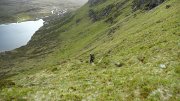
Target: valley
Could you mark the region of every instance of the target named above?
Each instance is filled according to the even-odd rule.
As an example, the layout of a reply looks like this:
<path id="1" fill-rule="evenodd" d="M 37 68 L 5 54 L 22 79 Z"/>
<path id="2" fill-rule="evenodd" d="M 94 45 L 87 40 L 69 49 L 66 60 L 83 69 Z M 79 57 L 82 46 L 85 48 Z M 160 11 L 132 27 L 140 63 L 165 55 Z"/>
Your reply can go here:
<path id="1" fill-rule="evenodd" d="M 0 3 L 0 10 L 1 8 L 0 15 L 0 23 L 4 23 L 19 22 L 30 20 L 35 20 L 33 19 L 39 18 L 37 19 L 43 18 L 43 17 L 52 15 L 52 10 L 57 10 L 57 12 L 60 12 L 64 10 L 72 11 L 78 8 L 82 5 L 86 3 L 88 1 L 86 0 L 1 0 Z"/>

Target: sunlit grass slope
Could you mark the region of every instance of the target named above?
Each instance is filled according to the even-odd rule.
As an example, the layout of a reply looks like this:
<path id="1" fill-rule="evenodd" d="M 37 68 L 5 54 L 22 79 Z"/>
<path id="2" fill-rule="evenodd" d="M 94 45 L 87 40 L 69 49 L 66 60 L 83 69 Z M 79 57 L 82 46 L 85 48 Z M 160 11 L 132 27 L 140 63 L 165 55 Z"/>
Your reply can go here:
<path id="1" fill-rule="evenodd" d="M 132 0 L 105 0 L 107 1 L 93 5 L 86 4 L 78 10 L 70 14 L 66 14 L 63 18 L 55 19 L 47 24 L 37 32 L 27 46 L 18 49 L 7 53 L 1 54 L 0 63 L 1 70 L 0 93 L 0 100 L 26 100 L 49 101 L 55 101 L 59 100 L 66 101 L 108 101 L 139 101 L 143 100 L 148 101 L 178 101 L 180 98 L 180 84 L 179 79 L 180 69 L 179 65 L 180 59 L 180 14 L 179 16 L 180 5 L 179 0 L 167 0 L 160 5 L 150 10 L 137 9 L 135 12 L 132 8 Z M 90 53 L 95 53 L 95 64 L 91 66 L 88 62 Z"/>

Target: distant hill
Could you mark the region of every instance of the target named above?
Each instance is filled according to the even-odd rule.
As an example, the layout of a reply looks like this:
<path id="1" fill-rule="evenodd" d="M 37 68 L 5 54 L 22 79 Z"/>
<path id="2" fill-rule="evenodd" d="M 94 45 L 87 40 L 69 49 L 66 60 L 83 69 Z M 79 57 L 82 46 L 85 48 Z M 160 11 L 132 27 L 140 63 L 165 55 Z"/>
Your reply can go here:
<path id="1" fill-rule="evenodd" d="M 22 21 L 26 20 L 35 19 L 37 17 L 47 16 L 50 15 L 52 10 L 55 10 L 60 11 L 66 9 L 70 10 L 68 11 L 74 10 L 78 8 L 87 2 L 87 0 L 0 0 L 0 23 L 14 22 L 18 21 Z"/>

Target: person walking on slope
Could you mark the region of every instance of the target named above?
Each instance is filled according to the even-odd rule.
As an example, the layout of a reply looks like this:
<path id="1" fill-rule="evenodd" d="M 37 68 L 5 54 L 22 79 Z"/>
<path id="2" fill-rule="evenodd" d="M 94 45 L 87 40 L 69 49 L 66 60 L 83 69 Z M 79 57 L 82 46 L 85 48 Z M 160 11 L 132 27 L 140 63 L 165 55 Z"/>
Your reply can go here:
<path id="1" fill-rule="evenodd" d="M 95 59 L 95 58 L 94 54 L 90 53 L 90 62 L 89 60 L 90 64 L 93 64 Z"/>

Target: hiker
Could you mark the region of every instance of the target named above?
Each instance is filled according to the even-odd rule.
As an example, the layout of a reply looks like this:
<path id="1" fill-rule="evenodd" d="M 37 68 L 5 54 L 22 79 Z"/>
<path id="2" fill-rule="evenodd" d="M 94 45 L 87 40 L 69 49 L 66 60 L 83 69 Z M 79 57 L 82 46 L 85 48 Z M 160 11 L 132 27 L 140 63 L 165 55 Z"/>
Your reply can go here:
<path id="1" fill-rule="evenodd" d="M 94 54 L 91 54 L 90 52 L 90 64 L 94 63 L 95 58 Z"/>

